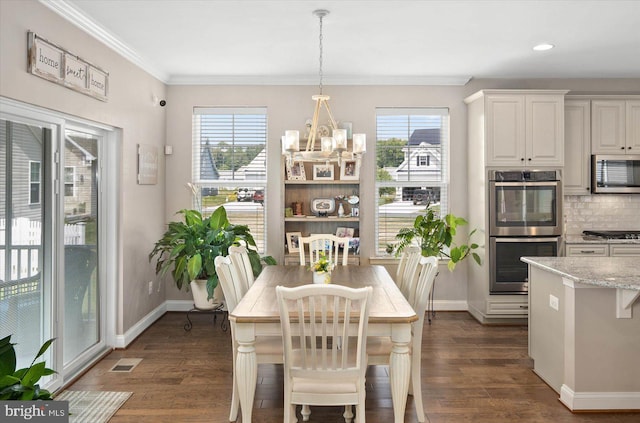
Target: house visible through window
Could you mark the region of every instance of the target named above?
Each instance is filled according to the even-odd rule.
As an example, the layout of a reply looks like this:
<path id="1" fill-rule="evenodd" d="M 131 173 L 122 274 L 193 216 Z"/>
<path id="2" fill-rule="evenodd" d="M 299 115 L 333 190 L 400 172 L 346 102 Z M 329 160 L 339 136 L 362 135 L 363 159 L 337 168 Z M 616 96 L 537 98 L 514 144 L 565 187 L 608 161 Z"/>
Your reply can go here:
<path id="1" fill-rule="evenodd" d="M 41 163 L 36 161 L 29 161 L 29 168 L 30 169 L 29 176 L 29 204 L 40 204 L 41 182 Z"/>
<path id="2" fill-rule="evenodd" d="M 448 167 L 449 117 L 448 108 L 377 108 L 376 113 L 376 158 L 377 166 L 376 189 L 378 205 L 376 212 L 376 250 L 379 254 L 384 252 L 386 245 L 396 242 L 395 236 L 400 228 L 412 225 L 416 215 L 424 211 L 427 206 L 434 209 L 438 214 L 446 214 L 448 206 Z"/>
<path id="3" fill-rule="evenodd" d="M 195 107 L 193 114 L 193 171 L 194 205 L 206 216 L 211 214 L 217 207 L 224 206 L 231 223 L 248 225 L 260 251 L 264 251 L 266 231 L 265 209 L 266 189 L 266 180 L 267 110 L 263 107 L 225 107 L 201 108 Z"/>
<path id="4" fill-rule="evenodd" d="M 75 172 L 75 167 L 71 166 L 64 167 L 64 195 L 68 197 L 73 197 L 75 194 L 74 190 Z"/>

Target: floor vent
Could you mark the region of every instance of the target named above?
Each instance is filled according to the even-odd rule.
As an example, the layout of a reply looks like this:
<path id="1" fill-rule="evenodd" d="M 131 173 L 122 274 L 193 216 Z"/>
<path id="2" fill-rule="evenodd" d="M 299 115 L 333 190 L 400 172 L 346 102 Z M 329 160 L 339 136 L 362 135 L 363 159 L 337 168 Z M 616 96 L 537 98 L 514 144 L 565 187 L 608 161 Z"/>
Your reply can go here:
<path id="1" fill-rule="evenodd" d="M 124 359 L 120 359 L 110 370 L 110 372 L 130 372 L 143 360 L 139 358 L 126 358 Z"/>

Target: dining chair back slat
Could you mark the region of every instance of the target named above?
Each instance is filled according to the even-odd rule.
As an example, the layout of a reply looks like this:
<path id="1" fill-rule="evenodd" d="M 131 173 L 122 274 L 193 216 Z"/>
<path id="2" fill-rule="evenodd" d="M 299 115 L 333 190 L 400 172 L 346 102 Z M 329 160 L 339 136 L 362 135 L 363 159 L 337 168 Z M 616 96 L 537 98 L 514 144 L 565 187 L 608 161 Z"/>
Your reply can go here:
<path id="1" fill-rule="evenodd" d="M 317 234 L 306 237 L 299 237 L 299 258 L 301 267 L 307 264 L 307 257 L 310 265 L 316 262 L 319 258 L 321 252 L 324 252 L 326 257 L 334 266 L 338 264 L 344 265 L 348 265 L 348 258 L 350 238 L 344 237 L 340 237 L 330 234 Z M 342 258 L 340 258 L 340 252 L 342 252 Z M 305 254 L 308 250 L 308 256 Z"/>
<path id="2" fill-rule="evenodd" d="M 248 254 L 247 247 L 241 245 L 239 246 L 233 246 L 229 247 L 229 257 L 235 267 L 239 277 L 244 284 L 247 291 L 252 286 L 255 279 L 250 259 Z"/>

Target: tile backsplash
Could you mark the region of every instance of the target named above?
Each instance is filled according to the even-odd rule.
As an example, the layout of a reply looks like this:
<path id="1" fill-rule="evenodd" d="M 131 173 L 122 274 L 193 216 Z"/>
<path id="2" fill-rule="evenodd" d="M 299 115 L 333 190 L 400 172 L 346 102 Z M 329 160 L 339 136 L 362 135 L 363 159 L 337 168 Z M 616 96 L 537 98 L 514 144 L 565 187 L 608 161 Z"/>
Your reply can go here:
<path id="1" fill-rule="evenodd" d="M 635 194 L 627 195 L 607 194 L 601 195 L 575 196 L 564 196 L 564 202 L 565 234 L 570 235 L 581 234 L 583 230 L 640 230 L 640 195 Z"/>

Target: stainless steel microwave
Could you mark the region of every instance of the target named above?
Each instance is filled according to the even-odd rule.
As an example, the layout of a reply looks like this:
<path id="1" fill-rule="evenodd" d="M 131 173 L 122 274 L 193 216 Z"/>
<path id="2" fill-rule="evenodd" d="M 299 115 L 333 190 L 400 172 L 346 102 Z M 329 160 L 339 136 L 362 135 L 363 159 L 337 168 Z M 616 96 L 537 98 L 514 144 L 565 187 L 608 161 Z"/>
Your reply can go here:
<path id="1" fill-rule="evenodd" d="M 592 155 L 592 193 L 640 193 L 640 155 L 627 155 Z"/>

